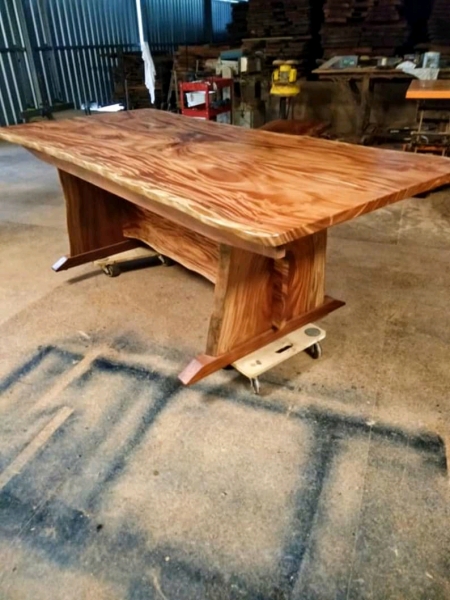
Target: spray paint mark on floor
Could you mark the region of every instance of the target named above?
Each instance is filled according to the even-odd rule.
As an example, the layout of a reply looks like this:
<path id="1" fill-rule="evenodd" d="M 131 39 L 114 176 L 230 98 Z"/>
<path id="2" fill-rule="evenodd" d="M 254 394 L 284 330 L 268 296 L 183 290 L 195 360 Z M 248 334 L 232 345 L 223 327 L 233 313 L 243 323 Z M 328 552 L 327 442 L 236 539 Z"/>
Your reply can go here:
<path id="1" fill-rule="evenodd" d="M 151 369 L 128 358 L 122 343 L 120 351 L 100 346 L 87 351 L 56 345 L 40 348 L 0 382 L 2 420 L 0 424 L 0 565 L 0 590 L 3 598 L 13 597 L 25 572 L 33 590 L 39 588 L 42 569 L 55 574 L 56 587 L 47 580 L 47 597 L 66 598 L 75 573 L 81 582 L 87 576 L 96 578 L 98 595 L 114 588 L 120 598 L 234 599 L 381 598 L 398 596 L 448 598 L 446 558 L 450 540 L 442 524 L 448 515 L 445 493 L 447 474 L 443 441 L 432 432 L 411 432 L 317 409 L 286 409 L 276 396 L 265 399 L 206 383 L 191 390 L 183 387 L 161 367 L 161 349 L 155 349 Z"/>

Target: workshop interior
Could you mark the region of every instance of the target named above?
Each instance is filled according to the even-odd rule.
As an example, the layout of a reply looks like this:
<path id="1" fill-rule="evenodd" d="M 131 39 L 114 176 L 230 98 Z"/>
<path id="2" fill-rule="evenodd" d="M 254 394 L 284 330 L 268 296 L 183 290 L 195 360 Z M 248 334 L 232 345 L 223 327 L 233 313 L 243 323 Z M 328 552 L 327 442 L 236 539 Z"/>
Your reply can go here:
<path id="1" fill-rule="evenodd" d="M 450 308 L 450 2 L 446 0 L 0 0 L 0 363 L 0 600 L 450 600 Z"/>

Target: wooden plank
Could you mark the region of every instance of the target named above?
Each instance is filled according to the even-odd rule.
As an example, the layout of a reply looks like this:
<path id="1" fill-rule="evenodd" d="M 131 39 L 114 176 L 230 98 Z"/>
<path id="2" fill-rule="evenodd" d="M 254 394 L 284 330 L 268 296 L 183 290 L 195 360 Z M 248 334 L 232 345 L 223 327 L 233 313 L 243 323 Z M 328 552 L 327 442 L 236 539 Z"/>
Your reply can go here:
<path id="1" fill-rule="evenodd" d="M 346 303 L 326 297 L 323 304 L 307 313 L 299 316 L 286 323 L 282 329 L 274 330 L 272 329 L 244 342 L 230 351 L 217 356 L 212 356 L 205 354 L 197 356 L 180 374 L 179 378 L 184 385 L 191 385 L 219 370 L 229 365 L 250 353 L 284 336 L 308 323 L 322 318 L 342 306 Z"/>
<path id="2" fill-rule="evenodd" d="M 146 243 L 158 252 L 173 259 L 187 268 L 200 274 L 212 282 L 216 281 L 219 257 L 219 244 L 199 234 L 144 209 L 134 206 L 130 206 L 127 212 L 123 230 L 125 236 L 140 240 Z"/>
<path id="3" fill-rule="evenodd" d="M 161 111 L 144 109 L 139 111 L 77 118 L 71 120 L 29 124 L 0 129 L 0 138 L 23 145 L 54 159 L 60 159 L 113 183 L 117 195 L 124 199 L 129 191 L 143 203 L 148 201 L 182 215 L 215 231 L 263 247 L 277 247 L 400 200 L 422 193 L 450 182 L 450 161 L 444 158 L 352 145 L 323 139 L 291 136 L 200 121 Z"/>
<path id="4" fill-rule="evenodd" d="M 51 268 L 56 272 L 63 271 L 78 266 L 115 255 L 116 254 L 134 249 L 140 245 L 139 241 L 131 239 L 128 239 L 121 242 L 107 246 L 69 257 L 65 256 L 61 257 Z"/>

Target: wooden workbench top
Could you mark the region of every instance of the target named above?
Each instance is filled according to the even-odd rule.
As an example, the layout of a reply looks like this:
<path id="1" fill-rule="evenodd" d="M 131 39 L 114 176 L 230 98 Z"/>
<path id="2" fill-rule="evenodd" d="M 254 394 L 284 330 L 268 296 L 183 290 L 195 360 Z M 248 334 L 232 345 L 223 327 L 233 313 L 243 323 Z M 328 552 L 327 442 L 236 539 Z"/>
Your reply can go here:
<path id="1" fill-rule="evenodd" d="M 406 99 L 425 100 L 450 100 L 450 80 L 415 80 L 411 82 L 406 95 Z"/>
<path id="2" fill-rule="evenodd" d="M 144 200 L 160 203 L 225 233 L 231 238 L 243 239 L 259 245 L 276 247 L 389 204 L 450 182 L 450 159 L 364 147 L 314 138 L 290 136 L 217 124 L 149 109 L 50 122 L 43 122 L 0 129 L 0 138 L 19 144 L 54 159 L 75 165 L 80 169 L 80 177 L 88 179 L 91 172 L 113 182 L 117 188 L 137 193 Z"/>
<path id="3" fill-rule="evenodd" d="M 387 69 L 386 68 L 368 67 L 326 68 L 320 67 L 312 71 L 313 74 L 327 79 L 332 78 L 362 79 L 364 77 L 369 77 L 375 79 L 389 79 L 410 80 L 415 76 L 395 68 Z"/>

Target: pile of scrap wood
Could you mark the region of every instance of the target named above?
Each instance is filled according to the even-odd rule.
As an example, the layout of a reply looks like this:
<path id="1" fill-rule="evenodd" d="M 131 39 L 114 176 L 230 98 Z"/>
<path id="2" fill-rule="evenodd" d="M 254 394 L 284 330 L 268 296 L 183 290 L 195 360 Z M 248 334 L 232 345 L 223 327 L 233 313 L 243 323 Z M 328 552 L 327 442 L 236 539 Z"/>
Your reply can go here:
<path id="1" fill-rule="evenodd" d="M 227 31 L 229 38 L 232 43 L 240 43 L 242 39 L 248 37 L 248 22 L 247 24 L 248 14 L 249 2 L 240 2 L 236 3 L 232 3 L 232 20 L 227 26 Z"/>
<path id="2" fill-rule="evenodd" d="M 432 12 L 428 24 L 428 31 L 430 40 L 433 45 L 447 47 L 445 54 L 449 54 L 450 40 L 450 4 L 449 0 L 434 0 Z"/>
<path id="3" fill-rule="evenodd" d="M 321 39 L 325 57 L 330 57 L 336 54 L 346 54 L 361 53 L 391 55 L 406 42 L 408 33 L 407 22 L 403 15 L 404 0 L 326 0 L 324 6 L 324 21 L 321 31 Z"/>

